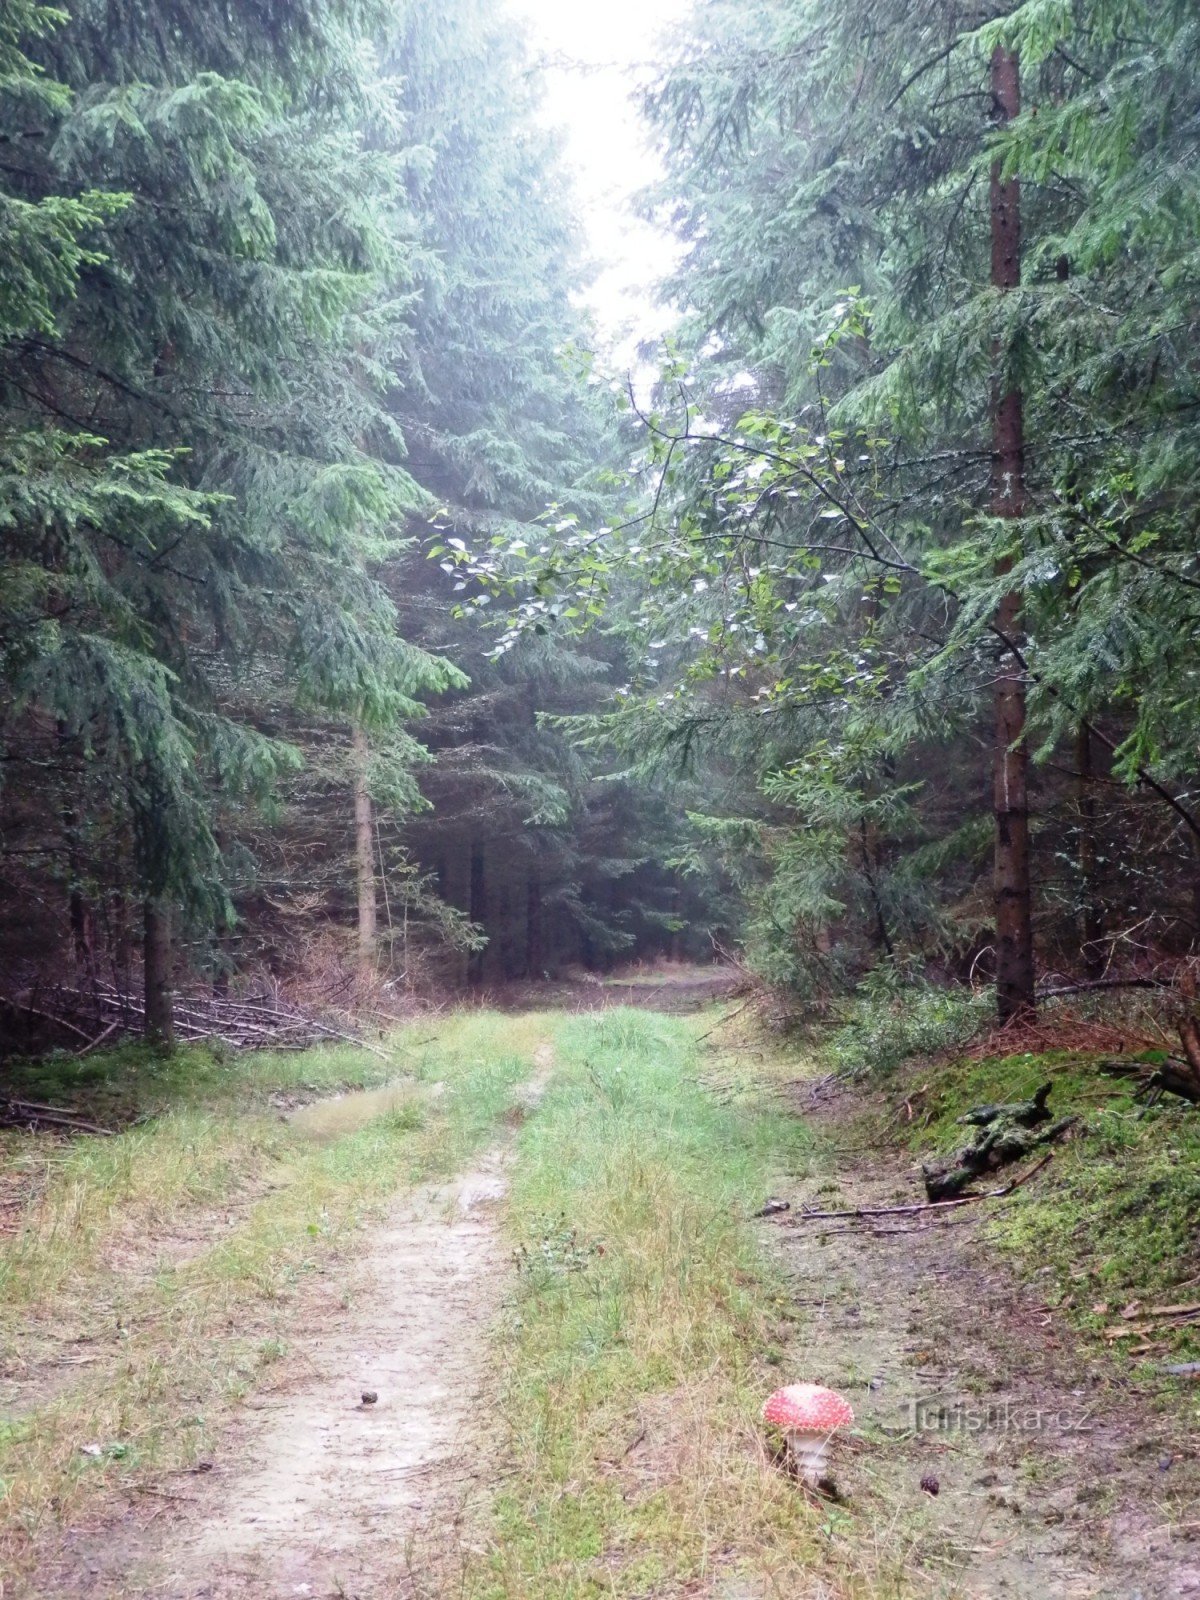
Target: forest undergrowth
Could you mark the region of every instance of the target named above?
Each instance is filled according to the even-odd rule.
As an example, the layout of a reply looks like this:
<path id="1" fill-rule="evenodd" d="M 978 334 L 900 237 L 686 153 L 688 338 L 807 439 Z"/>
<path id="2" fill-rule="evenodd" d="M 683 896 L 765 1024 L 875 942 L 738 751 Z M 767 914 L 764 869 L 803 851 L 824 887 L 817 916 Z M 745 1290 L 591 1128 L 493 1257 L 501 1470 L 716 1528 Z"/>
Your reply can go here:
<path id="1" fill-rule="evenodd" d="M 1045 1171 L 988 1222 L 987 1238 L 1015 1257 L 1022 1271 L 1039 1274 L 1049 1301 L 1081 1329 L 1139 1361 L 1186 1360 L 1200 1355 L 1200 1120 L 1191 1104 L 1170 1094 L 1148 1097 L 1144 1081 L 1173 1043 L 1157 998 L 1066 1000 L 1045 1006 L 1042 1016 L 1017 1028 L 992 1029 L 987 1008 L 970 991 L 921 988 L 912 993 L 868 996 L 849 1009 L 818 1051 L 823 1064 L 857 1084 L 864 1098 L 855 1119 L 862 1139 L 877 1148 L 897 1148 L 914 1160 L 914 1199 L 920 1199 L 917 1161 L 947 1155 L 969 1142 L 970 1130 L 960 1120 L 975 1108 L 1024 1102 L 1048 1083 L 1053 1116 L 1079 1119 Z M 1180 1307 L 1167 1317 L 1153 1314 L 1165 1307 Z"/>

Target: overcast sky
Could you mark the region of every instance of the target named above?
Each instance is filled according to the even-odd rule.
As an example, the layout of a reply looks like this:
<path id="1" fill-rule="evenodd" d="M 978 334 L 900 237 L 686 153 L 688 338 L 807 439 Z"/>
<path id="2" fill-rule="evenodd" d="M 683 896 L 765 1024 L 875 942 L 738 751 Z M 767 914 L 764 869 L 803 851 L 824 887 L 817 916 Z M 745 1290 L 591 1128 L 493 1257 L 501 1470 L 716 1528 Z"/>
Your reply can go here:
<path id="1" fill-rule="evenodd" d="M 631 198 L 657 175 L 632 92 L 651 75 L 661 31 L 684 15 L 690 0 L 508 0 L 510 9 L 528 23 L 534 56 L 544 59 L 545 117 L 567 136 L 566 156 L 574 175 L 591 253 L 604 269 L 586 297 L 604 344 L 613 348 L 618 365 L 632 366 L 637 340 L 658 336 L 669 326 L 669 315 L 654 307 L 654 284 L 670 270 L 674 252 L 670 239 L 633 215 Z"/>

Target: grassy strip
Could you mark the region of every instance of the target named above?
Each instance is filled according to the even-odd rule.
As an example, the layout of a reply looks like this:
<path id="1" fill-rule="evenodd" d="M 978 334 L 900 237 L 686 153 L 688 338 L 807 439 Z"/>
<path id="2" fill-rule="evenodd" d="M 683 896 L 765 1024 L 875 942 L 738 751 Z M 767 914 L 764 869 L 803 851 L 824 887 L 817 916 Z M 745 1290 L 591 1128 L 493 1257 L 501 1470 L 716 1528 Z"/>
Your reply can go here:
<path id="1" fill-rule="evenodd" d="M 136 1041 L 82 1058 L 62 1053 L 36 1060 L 12 1060 L 3 1064 L 3 1087 L 13 1096 L 72 1108 L 105 1125 L 116 1125 L 186 1107 L 259 1103 L 278 1093 L 322 1094 L 341 1089 L 369 1088 L 392 1078 L 422 1056 L 422 1040 L 431 1030 L 414 1027 L 403 1030 L 388 1041 L 392 1059 L 349 1046 L 329 1044 L 306 1051 L 239 1054 L 217 1043 L 186 1045 L 168 1057 Z"/>
<path id="2" fill-rule="evenodd" d="M 231 1401 L 248 1393 L 285 1348 L 307 1281 L 335 1269 L 350 1235 L 401 1187 L 453 1171 L 490 1135 L 511 1104 L 513 1087 L 528 1078 L 543 1023 L 469 1015 L 402 1033 L 395 1043 L 412 1076 L 403 1098 L 360 1126 L 352 1127 L 343 1101 L 329 1128 L 288 1124 L 269 1106 L 270 1093 L 302 1084 L 377 1082 L 379 1062 L 349 1052 L 253 1057 L 192 1078 L 170 1078 L 186 1102 L 110 1139 L 48 1140 L 45 1136 L 7 1135 L 0 1174 L 29 1194 L 16 1231 L 0 1250 L 0 1336 L 8 1373 L 27 1379 L 28 1407 L 0 1424 L 0 1565 L 25 1565 L 52 1523 L 76 1520 L 104 1493 L 191 1463 L 213 1448 Z"/>
<path id="3" fill-rule="evenodd" d="M 955 1119 L 972 1106 L 1025 1099 L 1047 1080 L 1055 1084 L 1050 1104 L 1056 1115 L 1080 1114 L 1084 1131 L 1058 1150 L 1052 1166 L 989 1221 L 990 1236 L 1017 1255 L 1026 1269 L 1044 1271 L 1055 1286 L 1047 1298 L 1056 1299 L 1085 1328 L 1111 1327 L 1117 1312 L 1132 1300 L 1151 1305 L 1200 1297 L 1200 1113 L 1168 1099 L 1149 1111 L 1133 1101 L 1129 1082 L 1099 1075 L 1095 1056 L 1035 1054 L 920 1069 L 919 1102 L 925 1114 L 907 1126 L 906 1139 L 917 1151 L 952 1150 L 966 1141 Z M 1200 1356 L 1200 1328 L 1160 1326 L 1153 1336 L 1186 1359 Z M 912 1095 L 911 1079 L 902 1094 Z"/>
<path id="4" fill-rule="evenodd" d="M 573 1020 L 560 1029 L 559 1071 L 538 1115 L 523 1131 L 508 1218 L 521 1271 L 518 1298 L 501 1342 L 501 1406 L 513 1456 L 495 1507 L 497 1534 L 489 1558 L 473 1570 L 468 1590 L 480 1600 L 572 1600 L 576 1597 L 695 1593 L 688 1585 L 743 1574 L 755 1587 L 727 1593 L 812 1593 L 835 1597 L 908 1593 L 869 1538 L 852 1546 L 848 1513 L 811 1504 L 764 1456 L 758 1415 L 764 1395 L 782 1381 L 780 1345 L 791 1337 L 787 1297 L 745 1220 L 785 1173 L 806 1169 L 808 1144 L 803 1126 L 733 1068 L 715 1092 L 698 1083 L 694 1025 L 630 1010 Z"/>

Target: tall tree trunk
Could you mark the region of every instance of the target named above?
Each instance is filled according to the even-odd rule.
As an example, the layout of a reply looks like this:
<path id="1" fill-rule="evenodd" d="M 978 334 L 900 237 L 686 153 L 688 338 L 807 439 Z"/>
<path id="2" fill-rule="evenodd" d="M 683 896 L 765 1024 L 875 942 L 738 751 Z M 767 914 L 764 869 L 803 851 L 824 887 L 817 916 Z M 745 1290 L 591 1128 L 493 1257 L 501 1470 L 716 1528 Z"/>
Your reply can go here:
<path id="1" fill-rule="evenodd" d="M 890 960 L 896 954 L 887 924 L 879 883 L 879 850 L 865 816 L 860 817 L 860 843 L 862 867 L 871 900 L 874 919 L 872 941 L 877 951 L 882 951 Z"/>
<path id="2" fill-rule="evenodd" d="M 84 891 L 84 861 L 80 841 L 78 815 L 69 799 L 61 811 L 67 858 L 68 879 L 68 907 L 76 980 L 80 985 L 92 989 L 96 979 L 95 924 L 93 909 Z M 69 758 L 69 735 L 65 722 L 60 718 L 57 723 L 57 736 L 60 758 L 65 766 Z"/>
<path id="3" fill-rule="evenodd" d="M 131 994 L 135 944 L 133 914 L 124 893 L 119 889 L 112 892 L 107 899 L 108 951 L 110 955 L 113 987 L 121 993 L 127 995 Z M 131 1018 L 126 1014 L 125 1021 L 127 1027 L 132 1027 Z"/>
<path id="4" fill-rule="evenodd" d="M 84 868 L 76 831 L 77 818 L 69 807 L 63 814 L 67 838 L 68 870 L 70 878 L 68 905 L 76 981 L 82 987 L 94 991 L 97 977 L 95 920 L 93 906 L 84 891 L 82 883 Z"/>
<path id="5" fill-rule="evenodd" d="M 69 914 L 77 980 L 91 986 L 95 978 L 95 928 L 92 908 L 79 885 L 75 873 L 79 870 L 77 860 L 72 859 L 69 864 L 73 879 L 69 897 Z"/>
<path id="6" fill-rule="evenodd" d="M 531 979 L 541 978 L 544 968 L 541 884 L 537 869 L 533 868 L 529 874 L 527 882 L 526 909 L 526 976 Z"/>
<path id="7" fill-rule="evenodd" d="M 995 881 L 998 1014 L 1001 1022 L 1032 1013 L 1035 1007 L 1035 973 L 1033 947 L 1025 677 L 1016 649 L 1002 650 L 995 690 L 994 802 L 996 830 Z M 994 436 L 992 511 L 996 517 L 1019 518 L 1025 511 L 1024 435 L 1022 393 L 1002 372 L 1003 354 L 998 350 L 993 410 Z M 1021 199 L 1019 178 L 1004 179 L 999 161 L 992 167 L 990 193 L 993 286 L 1005 292 L 1018 288 L 1021 281 Z M 1020 108 L 1020 67 L 1018 55 L 1000 46 L 992 57 L 991 83 L 996 119 L 1001 126 L 1016 116 Z M 1002 599 L 995 622 L 1004 639 L 1019 642 L 1022 596 L 1014 589 Z"/>
<path id="8" fill-rule="evenodd" d="M 373 981 L 377 968 L 377 916 L 373 805 L 368 785 L 369 747 L 366 736 L 361 728 L 355 727 L 352 740 L 354 784 L 355 832 L 355 853 L 358 901 L 358 968 L 360 977 L 365 983 Z"/>
<path id="9" fill-rule="evenodd" d="M 1102 978 L 1105 970 L 1104 933 L 1104 909 L 1099 897 L 1097 877 L 1097 816 L 1091 731 L 1085 720 L 1080 723 L 1077 733 L 1077 788 L 1078 858 L 1081 900 L 1079 926 L 1081 949 L 1085 978 L 1095 981 Z"/>
<path id="10" fill-rule="evenodd" d="M 171 912 L 168 901 L 162 897 L 148 896 L 144 902 L 144 1030 L 147 1041 L 167 1050 L 173 1049 L 175 1042 L 173 1008 Z"/>
<path id="11" fill-rule="evenodd" d="M 211 966 L 212 976 L 212 993 L 217 999 L 225 998 L 229 992 L 229 983 L 232 964 L 231 928 L 223 919 L 213 931 Z M 217 827 L 214 835 L 217 848 L 224 858 L 228 843 L 224 829 Z"/>
<path id="12" fill-rule="evenodd" d="M 470 921 L 481 929 L 487 926 L 488 906 L 485 853 L 483 843 L 476 840 L 472 845 L 470 863 L 470 889 L 469 912 Z M 472 951 L 469 959 L 467 977 L 470 985 L 479 986 L 484 982 L 487 947 Z"/>

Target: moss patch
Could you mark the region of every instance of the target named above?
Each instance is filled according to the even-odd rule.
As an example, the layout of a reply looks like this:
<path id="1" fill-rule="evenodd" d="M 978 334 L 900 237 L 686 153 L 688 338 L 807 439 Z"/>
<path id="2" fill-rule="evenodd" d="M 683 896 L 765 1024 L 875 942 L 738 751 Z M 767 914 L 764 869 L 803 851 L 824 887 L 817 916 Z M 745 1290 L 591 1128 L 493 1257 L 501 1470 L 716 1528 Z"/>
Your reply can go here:
<path id="1" fill-rule="evenodd" d="M 1119 1312 L 1138 1303 L 1143 1311 L 1124 1320 L 1141 1327 L 1148 1307 L 1200 1300 L 1200 1112 L 1170 1099 L 1149 1110 L 1133 1100 L 1131 1084 L 1101 1075 L 1096 1056 L 1054 1052 L 908 1070 L 901 1094 L 918 1113 L 905 1127 L 904 1140 L 916 1152 L 947 1151 L 966 1141 L 969 1133 L 955 1119 L 976 1105 L 1025 1099 L 1047 1080 L 1054 1084 L 1050 1105 L 1056 1116 L 1074 1113 L 1082 1118 L 1082 1129 L 1057 1151 L 1050 1167 L 995 1213 L 988 1225 L 989 1237 L 1018 1256 L 1025 1271 L 1041 1270 L 1049 1281 L 1047 1299 L 1071 1312 L 1080 1324 L 1106 1333 L 1120 1322 Z M 1162 1320 L 1146 1335 L 1113 1342 L 1123 1349 L 1162 1344 L 1186 1357 L 1200 1353 L 1200 1326 Z"/>

